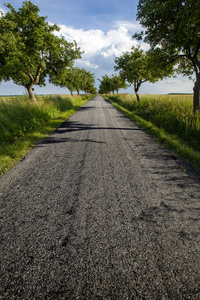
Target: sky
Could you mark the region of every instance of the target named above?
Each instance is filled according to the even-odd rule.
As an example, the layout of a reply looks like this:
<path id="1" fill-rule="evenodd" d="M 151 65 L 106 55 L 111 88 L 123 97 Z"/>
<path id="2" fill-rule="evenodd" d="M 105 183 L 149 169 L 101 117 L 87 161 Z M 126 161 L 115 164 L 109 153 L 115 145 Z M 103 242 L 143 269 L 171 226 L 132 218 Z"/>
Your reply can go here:
<path id="1" fill-rule="evenodd" d="M 110 77 L 114 72 L 114 58 L 121 56 L 123 52 L 130 51 L 132 46 L 139 45 L 132 37 L 135 32 L 140 32 L 141 28 L 139 23 L 136 19 L 138 0 L 45 0 L 32 0 L 33 3 L 39 7 L 41 16 L 46 16 L 49 23 L 59 25 L 61 31 L 57 32 L 57 36 L 64 36 L 68 42 L 76 41 L 78 46 L 84 52 L 81 59 L 75 61 L 75 66 L 85 69 L 95 74 L 95 87 L 99 88 L 99 79 L 106 74 Z M 180 75 L 175 78 L 168 78 L 153 84 L 147 82 L 142 85 L 140 89 L 140 94 L 156 94 L 179 93 L 192 93 L 194 83 L 186 77 Z M 0 83 L 0 95 L 22 95 L 26 94 L 25 88 L 17 85 L 11 81 Z M 69 94 L 68 89 L 54 86 L 47 81 L 45 87 L 40 87 L 34 86 L 35 94 Z M 5 1 L 0 0 L 0 10 L 4 12 L 8 11 L 4 3 L 11 3 L 15 10 L 23 6 L 23 0 Z M 120 90 L 120 92 L 125 92 L 134 93 L 133 87 L 130 87 L 126 90 Z M 141 43 L 141 48 L 145 50 L 149 49 L 147 44 Z"/>

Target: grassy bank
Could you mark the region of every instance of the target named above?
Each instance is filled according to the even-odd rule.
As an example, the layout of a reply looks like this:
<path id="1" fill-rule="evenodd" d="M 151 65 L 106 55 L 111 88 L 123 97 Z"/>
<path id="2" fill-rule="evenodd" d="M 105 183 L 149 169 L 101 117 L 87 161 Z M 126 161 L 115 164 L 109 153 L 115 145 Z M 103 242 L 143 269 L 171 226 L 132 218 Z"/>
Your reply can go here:
<path id="1" fill-rule="evenodd" d="M 26 96 L 6 97 L 1 97 L 0 100 L 0 175 L 3 174 L 17 162 L 37 143 L 43 140 L 67 119 L 89 100 L 93 96 L 66 96 L 37 96 L 38 103 L 36 104 L 31 103 Z"/>
<path id="2" fill-rule="evenodd" d="M 140 126 L 174 152 L 179 157 L 190 161 L 200 171 L 200 113 L 193 114 L 192 101 L 192 95 L 145 95 L 141 96 L 141 102 L 138 103 L 134 95 L 124 94 L 116 96 L 105 96 L 109 101 L 129 117 L 133 119 Z"/>

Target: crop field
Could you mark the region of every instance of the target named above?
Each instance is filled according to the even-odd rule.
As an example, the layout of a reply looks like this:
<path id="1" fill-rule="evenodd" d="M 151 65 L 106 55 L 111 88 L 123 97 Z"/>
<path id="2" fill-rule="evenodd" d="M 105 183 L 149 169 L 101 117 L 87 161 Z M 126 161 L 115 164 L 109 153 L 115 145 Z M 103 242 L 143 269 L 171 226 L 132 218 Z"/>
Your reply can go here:
<path id="1" fill-rule="evenodd" d="M 38 103 L 35 104 L 30 102 L 29 98 L 26 96 L 4 97 L 0 97 L 0 176 L 18 161 L 37 143 L 43 140 L 69 117 L 89 100 L 93 95 L 81 96 L 74 96 L 58 95 L 56 96 L 38 96 L 37 99 Z"/>
<path id="2" fill-rule="evenodd" d="M 188 160 L 193 163 L 196 168 L 200 169 L 200 112 L 193 114 L 193 99 L 192 95 L 141 95 L 141 102 L 137 102 L 135 95 L 125 94 L 119 94 L 121 95 L 106 96 L 118 109 L 122 110 L 125 114 L 133 119 L 143 128 L 158 140 L 164 143 L 165 146 L 173 150 L 178 156 Z"/>

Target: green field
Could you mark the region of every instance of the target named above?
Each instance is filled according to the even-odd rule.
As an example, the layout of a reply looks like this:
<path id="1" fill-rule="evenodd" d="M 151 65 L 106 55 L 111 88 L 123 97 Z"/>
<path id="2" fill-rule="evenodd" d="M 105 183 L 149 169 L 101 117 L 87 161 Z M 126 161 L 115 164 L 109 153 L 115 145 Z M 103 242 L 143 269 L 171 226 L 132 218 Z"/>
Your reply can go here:
<path id="1" fill-rule="evenodd" d="M 38 104 L 31 103 L 27 96 L 4 97 L 0 97 L 0 175 L 3 174 L 17 162 L 24 157 L 24 156 L 34 145 L 48 137 L 48 135 L 61 125 L 61 124 L 89 100 L 93 97 L 92 95 L 80 96 L 74 96 L 59 95 L 55 96 L 38 96 L 37 98 Z"/>
<path id="2" fill-rule="evenodd" d="M 129 117 L 136 121 L 136 123 L 174 152 L 177 156 L 192 163 L 196 169 L 200 170 L 200 112 L 193 114 L 193 104 L 192 95 L 142 95 L 140 103 L 136 101 L 136 97 L 134 95 L 126 94 L 122 94 L 118 95 L 107 95 L 106 98 L 115 106 Z"/>

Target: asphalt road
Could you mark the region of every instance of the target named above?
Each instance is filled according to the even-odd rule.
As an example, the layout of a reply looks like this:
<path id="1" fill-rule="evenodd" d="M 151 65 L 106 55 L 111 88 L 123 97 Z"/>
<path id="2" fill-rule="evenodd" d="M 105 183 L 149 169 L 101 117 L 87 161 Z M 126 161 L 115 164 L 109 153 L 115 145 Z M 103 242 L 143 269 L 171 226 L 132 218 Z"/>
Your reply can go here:
<path id="1" fill-rule="evenodd" d="M 189 177 L 179 166 L 174 156 L 151 138 L 133 122 L 125 117 L 101 97 L 96 96 L 66 122 L 44 142 L 38 145 L 19 163 L 0 179 L 1 219 L 1 299 L 53 299 L 111 299 L 115 300 L 134 299 L 200 299 L 200 185 Z"/>

